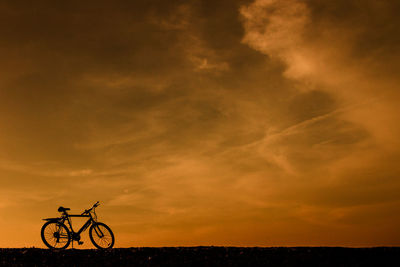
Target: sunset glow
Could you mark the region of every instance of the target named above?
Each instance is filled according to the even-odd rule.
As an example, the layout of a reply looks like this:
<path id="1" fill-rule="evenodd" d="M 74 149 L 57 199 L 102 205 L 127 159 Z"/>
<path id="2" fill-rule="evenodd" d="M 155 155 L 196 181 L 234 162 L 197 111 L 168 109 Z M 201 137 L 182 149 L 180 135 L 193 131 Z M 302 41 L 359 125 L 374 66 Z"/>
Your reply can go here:
<path id="1" fill-rule="evenodd" d="M 24 4 L 20 1 L 1 1 L 0 6 L 1 27 L 0 53 L 0 247 L 44 247 L 40 238 L 41 218 L 58 216 L 57 207 L 62 206 L 71 208 L 72 213 L 79 213 L 99 200 L 98 217 L 113 229 L 117 247 L 146 246 L 187 246 L 210 245 L 245 246 L 400 246 L 400 115 L 399 96 L 400 42 L 399 1 L 241 0 L 203 1 L 43 1 Z"/>

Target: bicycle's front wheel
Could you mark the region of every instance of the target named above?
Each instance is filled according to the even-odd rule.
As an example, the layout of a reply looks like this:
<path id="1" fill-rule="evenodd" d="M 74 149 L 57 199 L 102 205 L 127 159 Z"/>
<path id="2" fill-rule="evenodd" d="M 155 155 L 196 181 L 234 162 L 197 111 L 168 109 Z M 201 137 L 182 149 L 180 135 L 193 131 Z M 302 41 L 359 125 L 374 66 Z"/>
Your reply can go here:
<path id="1" fill-rule="evenodd" d="M 46 223 L 42 226 L 41 233 L 41 238 L 45 245 L 51 249 L 62 249 L 67 248 L 71 241 L 71 238 L 70 233 L 67 227 L 63 224 L 58 222 L 50 221 Z"/>
<path id="2" fill-rule="evenodd" d="M 109 227 L 106 224 L 98 222 L 93 224 L 92 225 L 89 230 L 89 235 L 91 240 L 94 245 L 95 246 L 100 249 L 112 248 L 114 244 L 115 240 L 113 233 Z"/>

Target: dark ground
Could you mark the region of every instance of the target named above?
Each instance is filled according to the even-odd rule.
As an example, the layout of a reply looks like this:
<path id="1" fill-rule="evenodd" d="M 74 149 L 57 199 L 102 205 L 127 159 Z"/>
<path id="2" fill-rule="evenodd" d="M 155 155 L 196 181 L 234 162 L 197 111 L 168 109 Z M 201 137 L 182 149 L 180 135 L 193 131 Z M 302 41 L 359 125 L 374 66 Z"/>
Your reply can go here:
<path id="1" fill-rule="evenodd" d="M 0 266 L 84 266 L 88 267 L 97 266 L 222 266 L 325 266 L 400 266 L 400 247 L 352 248 L 330 247 L 276 247 L 270 248 L 256 247 L 252 248 L 232 247 L 167 247 L 165 248 L 124 248 L 105 250 L 80 250 L 76 249 L 58 250 L 53 250 L 33 248 L 11 249 L 0 249 Z"/>

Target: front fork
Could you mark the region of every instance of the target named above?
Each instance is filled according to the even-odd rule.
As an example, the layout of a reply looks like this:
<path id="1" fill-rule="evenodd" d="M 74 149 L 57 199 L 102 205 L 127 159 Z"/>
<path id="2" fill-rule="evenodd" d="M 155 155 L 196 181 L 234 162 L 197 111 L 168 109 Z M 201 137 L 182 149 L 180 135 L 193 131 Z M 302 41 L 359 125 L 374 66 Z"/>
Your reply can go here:
<path id="1" fill-rule="evenodd" d="M 96 225 L 95 224 L 94 229 L 95 231 L 99 238 L 100 236 L 100 238 L 104 237 L 104 235 L 100 228 Z"/>

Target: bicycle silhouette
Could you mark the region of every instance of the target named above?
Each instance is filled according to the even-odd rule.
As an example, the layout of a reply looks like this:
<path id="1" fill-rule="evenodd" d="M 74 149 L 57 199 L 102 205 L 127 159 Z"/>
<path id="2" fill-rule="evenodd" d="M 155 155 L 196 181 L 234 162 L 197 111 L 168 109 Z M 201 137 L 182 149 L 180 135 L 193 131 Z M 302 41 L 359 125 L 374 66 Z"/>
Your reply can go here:
<path id="1" fill-rule="evenodd" d="M 55 218 L 47 218 L 42 220 L 48 221 L 41 227 L 41 238 L 46 246 L 52 249 L 66 249 L 72 241 L 72 248 L 73 246 L 73 241 L 77 241 L 79 245 L 82 245 L 80 234 L 90 226 L 89 231 L 89 237 L 94 246 L 100 249 L 112 248 L 114 244 L 115 240 L 113 233 L 109 227 L 105 224 L 97 221 L 97 217 L 95 209 L 100 205 L 98 200 L 91 208 L 86 210 L 81 215 L 71 215 L 67 213 L 70 208 L 59 207 L 57 211 L 62 212 L 61 217 Z M 72 227 L 71 217 L 87 217 L 88 220 L 76 233 Z M 69 228 L 63 223 L 67 220 Z"/>

